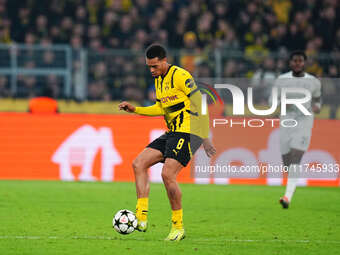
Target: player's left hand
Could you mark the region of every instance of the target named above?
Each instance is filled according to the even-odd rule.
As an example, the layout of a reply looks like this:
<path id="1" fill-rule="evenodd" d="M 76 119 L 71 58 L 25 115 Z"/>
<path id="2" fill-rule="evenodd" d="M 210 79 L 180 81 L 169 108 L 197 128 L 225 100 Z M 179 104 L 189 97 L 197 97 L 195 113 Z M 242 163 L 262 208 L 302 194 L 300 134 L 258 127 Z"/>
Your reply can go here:
<path id="1" fill-rule="evenodd" d="M 215 155 L 216 154 L 216 150 L 212 143 L 211 142 L 209 138 L 207 138 L 203 140 L 203 146 L 206 153 L 208 157 L 211 157 Z"/>

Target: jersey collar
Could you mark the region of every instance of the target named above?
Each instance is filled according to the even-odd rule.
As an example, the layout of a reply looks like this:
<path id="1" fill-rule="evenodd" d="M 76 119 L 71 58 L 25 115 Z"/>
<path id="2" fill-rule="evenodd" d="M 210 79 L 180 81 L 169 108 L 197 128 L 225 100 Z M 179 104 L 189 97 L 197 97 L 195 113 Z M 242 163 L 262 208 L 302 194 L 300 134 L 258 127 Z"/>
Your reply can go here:
<path id="1" fill-rule="evenodd" d="M 173 66 L 171 63 L 167 71 L 164 75 L 163 77 L 162 75 L 160 76 L 163 80 L 169 72 L 172 66 Z"/>
<path id="2" fill-rule="evenodd" d="M 294 78 L 305 78 L 307 76 L 305 71 L 303 75 L 304 76 L 294 76 L 293 71 L 291 71 L 291 76 Z"/>

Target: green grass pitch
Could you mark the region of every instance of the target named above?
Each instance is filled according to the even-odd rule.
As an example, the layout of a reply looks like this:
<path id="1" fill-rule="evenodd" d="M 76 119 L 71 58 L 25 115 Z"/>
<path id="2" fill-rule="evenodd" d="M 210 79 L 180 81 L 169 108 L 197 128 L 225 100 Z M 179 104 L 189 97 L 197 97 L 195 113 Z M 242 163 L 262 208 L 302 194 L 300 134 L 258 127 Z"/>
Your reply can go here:
<path id="1" fill-rule="evenodd" d="M 178 243 L 163 242 L 170 228 L 170 207 L 162 184 L 151 184 L 149 216 L 149 230 L 145 233 L 135 232 L 124 237 L 113 230 L 111 221 L 115 212 L 125 208 L 134 211 L 136 199 L 134 183 L 92 183 L 41 181 L 0 181 L 0 254 L 45 254 L 136 254 L 140 255 L 157 254 L 309 254 L 340 254 L 340 188 L 298 187 L 290 209 L 284 211 L 277 201 L 284 191 L 284 187 L 202 185 L 182 184 L 184 215 L 184 223 L 187 235 L 186 239 Z"/>

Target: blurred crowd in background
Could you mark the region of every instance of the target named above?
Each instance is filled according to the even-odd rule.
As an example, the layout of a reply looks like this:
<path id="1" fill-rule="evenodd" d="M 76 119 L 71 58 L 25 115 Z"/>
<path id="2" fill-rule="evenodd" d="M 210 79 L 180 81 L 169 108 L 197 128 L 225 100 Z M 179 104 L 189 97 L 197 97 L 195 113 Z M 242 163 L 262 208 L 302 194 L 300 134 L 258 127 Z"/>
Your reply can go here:
<path id="1" fill-rule="evenodd" d="M 306 71 L 320 77 L 339 78 L 340 54 L 340 2 L 335 0 L 206 0 L 50 0 L 0 0 L 0 44 L 22 43 L 28 45 L 40 44 L 47 47 L 53 44 L 69 44 L 73 49 L 73 67 L 76 71 L 80 64 L 78 50 L 88 49 L 88 59 L 87 100 L 109 100 L 128 99 L 147 104 L 153 97 L 153 83 L 144 63 L 143 51 L 150 43 L 157 42 L 165 45 L 173 56 L 170 61 L 187 69 L 196 77 L 224 77 L 229 78 L 244 77 L 249 78 L 249 86 L 253 86 L 266 94 L 277 75 L 288 70 L 287 57 L 292 50 L 300 49 L 305 50 L 308 58 Z M 54 88 L 54 96 L 58 98 L 64 97 L 61 87 L 63 82 L 56 75 L 49 75 L 43 78 L 32 76 L 18 77 L 18 92 L 13 96 L 9 90 L 10 77 L 0 75 L 0 97 L 31 97 L 38 93 L 34 88 L 48 85 Z M 21 60 L 23 67 L 28 68 L 42 67 L 51 68 L 65 65 L 65 59 L 53 51 L 46 50 L 38 54 L 30 52 L 22 53 Z M 331 100 L 338 100 L 334 95 L 339 92 L 339 86 L 331 84 L 324 86 L 324 95 Z M 0 69 L 8 64 L 9 55 L 0 51 Z M 267 100 L 264 96 L 256 101 L 260 102 Z M 216 67 L 216 58 L 220 64 Z"/>

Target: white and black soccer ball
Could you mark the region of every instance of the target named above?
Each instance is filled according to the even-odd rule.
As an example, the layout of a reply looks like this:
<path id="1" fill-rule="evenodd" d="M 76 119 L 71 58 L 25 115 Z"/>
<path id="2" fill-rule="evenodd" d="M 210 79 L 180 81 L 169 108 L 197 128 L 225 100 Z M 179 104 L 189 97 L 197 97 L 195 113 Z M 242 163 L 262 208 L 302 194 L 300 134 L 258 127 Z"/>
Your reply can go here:
<path id="1" fill-rule="evenodd" d="M 118 233 L 123 234 L 129 234 L 133 232 L 137 226 L 137 219 L 133 212 L 130 211 L 126 209 L 124 209 L 119 211 L 115 214 L 115 215 L 112 222 L 113 223 L 113 227 Z"/>

